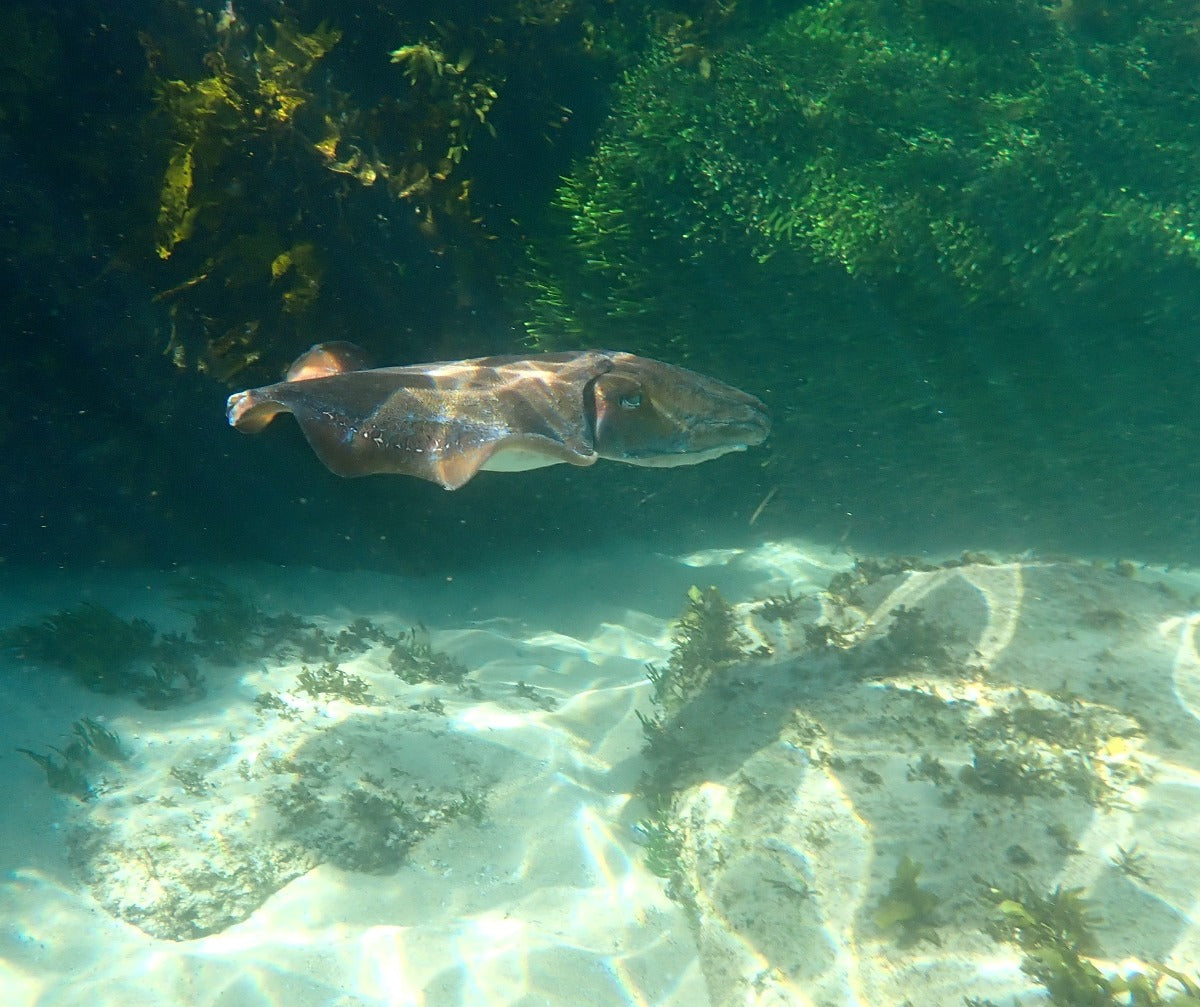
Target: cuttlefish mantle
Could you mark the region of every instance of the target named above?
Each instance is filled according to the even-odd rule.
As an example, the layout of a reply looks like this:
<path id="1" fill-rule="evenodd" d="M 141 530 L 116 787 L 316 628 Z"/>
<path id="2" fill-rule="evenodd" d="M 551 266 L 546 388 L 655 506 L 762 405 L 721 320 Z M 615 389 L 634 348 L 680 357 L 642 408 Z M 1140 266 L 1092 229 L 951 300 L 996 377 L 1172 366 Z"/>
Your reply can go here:
<path id="1" fill-rule="evenodd" d="M 259 432 L 279 413 L 292 413 L 317 456 L 333 473 L 348 477 L 384 473 L 410 475 L 456 490 L 481 470 L 517 471 L 561 463 L 590 467 L 599 457 L 647 467 L 693 464 L 762 443 L 771 426 L 765 405 L 753 396 L 699 373 L 627 353 L 595 350 L 521 356 L 500 356 L 408 366 L 367 369 L 364 351 L 346 342 L 316 345 L 294 363 L 283 382 L 231 395 L 226 406 L 229 424 L 246 433 Z"/>

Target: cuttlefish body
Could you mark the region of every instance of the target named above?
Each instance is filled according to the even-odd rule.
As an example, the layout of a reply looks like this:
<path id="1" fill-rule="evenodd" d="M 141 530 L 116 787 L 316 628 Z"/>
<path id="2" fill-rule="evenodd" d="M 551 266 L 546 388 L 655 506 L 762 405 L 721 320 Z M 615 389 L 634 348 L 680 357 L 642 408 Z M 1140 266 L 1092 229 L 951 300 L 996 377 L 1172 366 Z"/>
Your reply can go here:
<path id="1" fill-rule="evenodd" d="M 341 477 L 388 473 L 416 476 L 456 490 L 481 470 L 517 471 L 560 463 L 589 467 L 600 457 L 643 466 L 689 465 L 762 443 L 771 428 L 765 406 L 757 398 L 695 372 L 623 352 L 593 351 L 494 357 L 367 370 L 365 354 L 350 343 L 316 345 L 294 363 L 283 382 L 231 395 L 226 409 L 230 425 L 249 434 L 263 429 L 278 413 L 292 413 L 319 459 Z"/>

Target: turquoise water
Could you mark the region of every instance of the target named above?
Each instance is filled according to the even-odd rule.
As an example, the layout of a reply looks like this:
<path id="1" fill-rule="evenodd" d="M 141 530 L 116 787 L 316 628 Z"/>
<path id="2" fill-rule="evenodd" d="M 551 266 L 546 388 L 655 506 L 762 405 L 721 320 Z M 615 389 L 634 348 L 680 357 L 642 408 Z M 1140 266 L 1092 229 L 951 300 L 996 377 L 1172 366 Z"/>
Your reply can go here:
<path id="1" fill-rule="evenodd" d="M 1200 763 L 1195 405 L 1197 49 L 1194 12 L 1172 4 L 871 2 L 389 4 L 20 2 L 0 12 L 0 242 L 5 353 L 0 358 L 0 690 L 6 715 L 0 841 L 0 1004 L 425 1005 L 1193 1004 L 1200 1001 L 1195 860 Z M 436 384 L 397 396 L 394 373 L 233 398 L 235 421 L 266 401 L 295 411 L 248 438 L 228 425 L 226 398 L 275 384 L 309 345 L 358 343 L 368 369 L 443 361 Z M 772 419 L 731 420 L 730 393 L 592 357 L 577 380 L 550 376 L 542 352 L 625 351 L 694 371 L 761 400 Z M 424 463 L 354 479 L 365 444 Z M 523 358 L 494 391 L 464 360 L 496 354 Z M 508 448 L 475 476 L 464 459 L 504 428 Z"/>
<path id="2" fill-rule="evenodd" d="M 68 598 L 98 599 L 192 641 L 199 682 L 163 703 L 147 658 L 128 664 L 141 695 L 104 694 L 19 649 L 10 653 L 6 699 L 12 740 L 87 781 L 75 791 L 19 753 L 9 758 L 14 808 L 0 835 L 6 861 L 3 983 L 10 1003 L 579 1003 L 884 1003 L 1039 1002 L 1041 985 L 1084 977 L 1118 1004 L 1117 977 L 1193 971 L 1198 948 L 1192 919 L 1200 663 L 1195 644 L 1195 575 L 1067 561 L 960 559 L 942 565 L 864 564 L 843 551 L 770 541 L 757 547 L 666 556 L 607 551 L 500 569 L 454 582 L 264 567 L 191 575 L 22 576 L 11 622 Z M 722 585 L 742 654 L 701 667 L 715 646 L 684 643 L 665 611 L 692 581 Z M 681 674 L 679 692 L 663 696 L 647 680 L 646 663 Z M 1033 970 L 1052 953 L 1079 955 L 1053 973 Z M 94 745 L 74 755 L 69 744 L 84 732 Z M 633 564 L 643 576 L 616 590 Z M 520 573 L 519 592 L 498 586 Z M 580 558 L 595 581 L 579 581 Z"/>

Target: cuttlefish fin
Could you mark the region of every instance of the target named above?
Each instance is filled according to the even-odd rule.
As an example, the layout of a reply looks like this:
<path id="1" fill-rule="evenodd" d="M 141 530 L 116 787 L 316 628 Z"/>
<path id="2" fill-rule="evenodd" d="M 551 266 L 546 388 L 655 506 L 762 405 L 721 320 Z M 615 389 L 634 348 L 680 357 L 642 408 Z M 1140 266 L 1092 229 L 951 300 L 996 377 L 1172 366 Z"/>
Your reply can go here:
<path id="1" fill-rule="evenodd" d="M 287 410 L 271 409 L 271 416 L 280 411 L 292 411 L 305 437 L 321 462 L 337 476 L 354 477 L 370 474 L 397 474 L 413 476 L 435 482 L 447 490 L 459 489 L 481 470 L 518 471 L 564 462 L 577 466 L 590 466 L 599 457 L 585 444 L 561 444 L 539 435 L 509 435 L 496 440 L 458 446 L 451 452 L 419 448 L 397 451 L 376 443 L 372 435 L 358 430 L 349 437 L 324 415 L 293 403 Z M 256 406 L 249 413 L 254 419 Z"/>
<path id="2" fill-rule="evenodd" d="M 286 374 L 285 381 L 298 381 L 314 379 L 352 371 L 368 369 L 374 365 L 365 350 L 353 343 L 346 341 L 332 341 L 314 345 L 293 362 Z"/>
<path id="3" fill-rule="evenodd" d="M 466 450 L 453 455 L 443 457 L 430 465 L 422 476 L 437 483 L 447 490 L 455 490 L 470 481 L 495 453 L 495 447 L 491 445 L 472 450 Z"/>

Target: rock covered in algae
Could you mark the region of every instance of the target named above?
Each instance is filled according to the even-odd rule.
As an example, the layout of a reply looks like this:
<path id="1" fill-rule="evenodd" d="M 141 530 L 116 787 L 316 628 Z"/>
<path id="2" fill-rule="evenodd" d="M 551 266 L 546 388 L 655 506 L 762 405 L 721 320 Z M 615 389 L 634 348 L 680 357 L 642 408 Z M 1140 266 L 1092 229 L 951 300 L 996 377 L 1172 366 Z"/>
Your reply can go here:
<path id="1" fill-rule="evenodd" d="M 965 6 L 916 0 L 895 5 L 871 0 L 828 0 L 806 6 L 710 53 L 703 73 L 670 44 L 659 47 L 619 88 L 611 118 L 593 153 L 559 191 L 564 233 L 535 252 L 533 334 L 547 344 L 618 327 L 643 350 L 659 349 L 678 332 L 739 333 L 738 321 L 769 306 L 775 326 L 792 337 L 809 301 L 845 297 L 845 285 L 827 285 L 831 271 L 864 282 L 913 323 L 931 325 L 964 312 L 980 321 L 1000 307 L 1022 319 L 1063 326 L 1079 317 L 1183 319 L 1194 309 L 1189 293 L 1200 273 L 1197 237 L 1200 191 L 1192 165 L 1200 130 L 1193 76 L 1200 50 L 1188 13 L 1158 3 L 1099 22 L 1084 12 L 1105 4 L 1045 5 L 1024 0 Z"/>
<path id="2" fill-rule="evenodd" d="M 1169 878 L 1154 867 L 1197 857 L 1188 840 L 1189 805 L 1174 778 L 1200 766 L 1200 746 L 1191 725 L 1200 706 L 1200 679 L 1191 650 L 1191 601 L 1164 580 L 1130 582 L 1111 571 L 1074 563 L 961 561 L 942 566 L 864 565 L 821 590 L 810 584 L 792 622 L 763 616 L 762 606 L 738 606 L 746 633 L 770 650 L 718 676 L 671 719 L 673 751 L 650 750 L 651 767 L 642 785 L 654 818 L 647 832 L 648 863 L 694 915 L 702 965 L 714 1003 L 797 1004 L 819 1000 L 950 1005 L 1024 998 L 1031 978 L 1057 993 L 1078 977 L 1113 995 L 1087 1003 L 1125 1003 L 1121 992 L 1161 984 L 1163 1003 L 1188 1003 L 1191 980 L 1157 964 L 1164 961 L 1190 972 L 1200 947 L 1168 905 L 1195 899 L 1194 872 Z M 1075 905 L 1082 885 L 1097 917 L 1083 934 L 1034 926 Z M 909 645 L 913 612 L 938 635 L 922 632 L 920 649 Z M 837 625 L 834 636 L 802 632 L 799 622 Z M 1165 975 L 1189 992 L 1177 996 Z"/>

